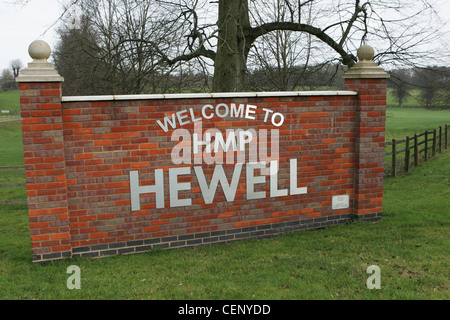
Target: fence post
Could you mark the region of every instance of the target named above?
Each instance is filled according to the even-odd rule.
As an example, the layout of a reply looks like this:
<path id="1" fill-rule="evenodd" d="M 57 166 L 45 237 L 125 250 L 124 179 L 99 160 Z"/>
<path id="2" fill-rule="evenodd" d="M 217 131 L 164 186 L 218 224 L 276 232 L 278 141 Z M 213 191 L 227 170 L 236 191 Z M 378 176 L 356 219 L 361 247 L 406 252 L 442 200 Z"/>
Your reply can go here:
<path id="1" fill-rule="evenodd" d="M 414 165 L 417 166 L 419 165 L 419 152 L 418 143 L 417 134 L 415 134 L 414 137 Z"/>
<path id="2" fill-rule="evenodd" d="M 442 148 L 441 143 L 442 145 L 442 126 L 439 126 L 439 153 L 442 153 Z"/>
<path id="3" fill-rule="evenodd" d="M 434 156 L 436 151 L 436 129 L 434 129 L 433 132 L 433 137 L 432 152 L 432 156 Z"/>
<path id="4" fill-rule="evenodd" d="M 428 128 L 425 132 L 425 148 L 424 146 L 425 150 L 425 161 L 429 160 L 428 159 Z"/>
<path id="5" fill-rule="evenodd" d="M 408 172 L 409 168 L 410 149 L 409 148 L 409 136 L 406 137 L 405 148 L 405 172 Z"/>
<path id="6" fill-rule="evenodd" d="M 396 140 L 394 139 L 392 139 L 392 176 L 395 177 L 396 175 Z"/>
<path id="7" fill-rule="evenodd" d="M 448 147 L 448 136 L 447 138 L 448 134 L 448 126 L 446 123 L 445 128 L 445 149 L 449 148 Z"/>

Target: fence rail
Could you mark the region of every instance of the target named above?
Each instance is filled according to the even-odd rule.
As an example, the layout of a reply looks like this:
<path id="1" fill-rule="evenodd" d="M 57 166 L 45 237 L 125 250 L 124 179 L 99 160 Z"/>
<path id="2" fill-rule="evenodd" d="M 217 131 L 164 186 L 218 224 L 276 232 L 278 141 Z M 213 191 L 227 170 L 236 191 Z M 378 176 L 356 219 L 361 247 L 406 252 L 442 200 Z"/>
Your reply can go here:
<path id="1" fill-rule="evenodd" d="M 10 188 L 17 187 L 26 187 L 26 183 L 0 183 L 0 187 Z"/>
<path id="2" fill-rule="evenodd" d="M 408 136 L 400 140 L 393 139 L 390 141 L 385 143 L 385 148 L 391 151 L 385 152 L 385 175 L 395 177 L 400 172 L 408 172 L 412 165 L 417 166 L 419 165 L 421 161 L 427 161 L 437 153 L 441 153 L 443 148 L 448 149 L 448 129 L 449 125 L 445 125 L 444 127 L 440 126 L 438 128 L 431 130 L 427 130 L 419 134 L 414 134 L 414 136 Z"/>
<path id="3" fill-rule="evenodd" d="M 0 200 L 0 205 L 17 205 L 28 204 L 27 200 L 4 200 L 6 201 Z"/>
<path id="4" fill-rule="evenodd" d="M 0 167 L 0 171 L 20 171 L 25 170 L 25 167 L 23 166 L 15 166 L 13 167 Z"/>
<path id="5" fill-rule="evenodd" d="M 19 205 L 28 204 L 27 200 L 0 200 L 0 205 Z M 0 187 L 8 188 L 19 187 L 26 187 L 26 183 L 0 183 Z M 16 166 L 12 167 L 0 167 L 0 171 L 21 171 L 25 170 L 25 166 Z"/>
<path id="6" fill-rule="evenodd" d="M 11 110 L 0 110 L 0 122 L 17 120 L 21 120 L 21 112 L 17 110 L 9 111 Z"/>

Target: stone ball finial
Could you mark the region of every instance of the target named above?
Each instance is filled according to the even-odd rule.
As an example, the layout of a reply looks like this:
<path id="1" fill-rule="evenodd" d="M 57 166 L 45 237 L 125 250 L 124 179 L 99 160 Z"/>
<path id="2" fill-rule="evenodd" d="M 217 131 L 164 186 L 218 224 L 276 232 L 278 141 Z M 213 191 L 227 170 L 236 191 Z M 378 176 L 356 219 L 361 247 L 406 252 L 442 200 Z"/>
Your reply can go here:
<path id="1" fill-rule="evenodd" d="M 371 46 L 367 45 L 363 45 L 357 50 L 357 54 L 359 61 L 363 60 L 367 60 L 372 61 L 374 57 L 374 50 Z"/>
<path id="2" fill-rule="evenodd" d="M 51 53 L 51 49 L 49 45 L 49 44 L 42 40 L 36 40 L 31 43 L 28 49 L 28 52 L 30 56 L 33 60 L 46 60 L 50 57 Z"/>

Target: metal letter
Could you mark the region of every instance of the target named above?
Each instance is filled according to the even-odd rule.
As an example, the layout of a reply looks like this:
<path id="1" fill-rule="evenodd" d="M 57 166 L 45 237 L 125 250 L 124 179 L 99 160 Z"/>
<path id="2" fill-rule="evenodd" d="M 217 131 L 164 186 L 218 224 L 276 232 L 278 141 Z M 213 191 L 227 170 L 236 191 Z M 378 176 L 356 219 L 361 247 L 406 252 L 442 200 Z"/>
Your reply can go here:
<path id="1" fill-rule="evenodd" d="M 231 146 L 232 146 L 232 150 L 235 151 L 237 150 L 236 145 L 237 145 L 236 140 L 235 131 L 232 129 L 227 129 L 226 142 L 225 144 L 225 142 L 222 134 L 220 131 L 215 133 L 214 150 L 216 154 L 219 150 L 219 143 L 222 151 L 227 152 L 230 147 Z"/>
<path id="2" fill-rule="evenodd" d="M 164 208 L 164 186 L 163 169 L 155 169 L 155 185 L 151 185 L 139 186 L 139 176 L 138 171 L 130 171 L 130 182 L 131 204 L 131 210 L 136 211 L 141 210 L 140 201 L 140 194 L 151 193 L 155 193 L 156 199 L 156 208 Z"/>
<path id="3" fill-rule="evenodd" d="M 250 115 L 251 114 L 255 114 L 256 111 L 252 109 L 257 109 L 257 106 L 253 105 L 247 105 L 246 107 L 245 118 L 253 120 L 255 119 L 255 117 Z"/>
<path id="4" fill-rule="evenodd" d="M 211 153 L 211 135 L 209 132 L 205 132 L 205 137 L 206 141 L 198 140 L 198 133 L 193 133 L 193 137 L 192 141 L 193 145 L 193 154 L 195 154 L 199 153 L 199 146 L 204 145 L 206 146 L 206 148 L 205 152 L 210 153 Z"/>
<path id="5" fill-rule="evenodd" d="M 202 111 L 201 111 L 203 118 L 207 119 L 211 119 L 214 115 L 214 113 L 213 113 L 208 116 L 206 115 L 205 110 L 206 109 L 211 109 L 215 108 L 211 105 L 205 105 L 202 107 Z"/>
<path id="6" fill-rule="evenodd" d="M 297 186 L 297 159 L 290 159 L 290 194 L 292 195 L 305 194 L 307 193 L 307 187 L 303 187 L 299 188 Z"/>
<path id="7" fill-rule="evenodd" d="M 231 106 L 230 110 L 231 108 L 230 116 L 233 117 L 243 117 L 244 115 L 244 109 L 245 105 L 240 103 L 238 108 L 236 108 L 236 104 L 232 103 Z"/>
<path id="8" fill-rule="evenodd" d="M 282 125 L 284 121 L 284 117 L 281 113 L 277 112 L 272 115 L 271 121 L 274 126 L 278 127 Z M 277 123 L 275 123 L 275 120 L 274 120 L 276 116 L 278 116 L 282 119 Z"/>
<path id="9" fill-rule="evenodd" d="M 278 197 L 285 196 L 289 193 L 287 189 L 283 189 L 279 190 L 278 187 L 278 161 L 270 161 L 270 197 Z"/>
<path id="10" fill-rule="evenodd" d="M 219 181 L 221 185 L 226 198 L 228 202 L 234 201 L 235 196 L 240 176 L 242 169 L 242 164 L 238 162 L 235 166 L 232 179 L 231 184 L 228 184 L 228 180 L 226 176 L 222 165 L 216 165 L 209 187 L 207 185 L 203 170 L 201 166 L 195 166 L 194 168 L 197 178 L 204 200 L 206 204 L 212 203 L 214 199 L 215 194 Z"/>
<path id="11" fill-rule="evenodd" d="M 246 130 L 242 131 L 243 130 L 239 131 L 239 143 L 240 151 L 244 151 L 245 150 L 245 146 L 246 142 L 248 145 L 253 139 L 253 135 L 251 131 L 250 130 Z"/>
<path id="12" fill-rule="evenodd" d="M 182 126 L 186 124 L 190 123 L 190 120 L 184 121 L 182 121 L 190 116 L 184 114 L 187 113 L 187 110 L 177 111 L 176 113 L 180 126 Z"/>
<path id="13" fill-rule="evenodd" d="M 254 189 L 254 185 L 260 183 L 265 183 L 266 179 L 265 176 L 259 176 L 255 177 L 254 174 L 254 170 L 259 168 L 262 169 L 266 168 L 266 167 L 265 163 L 247 163 L 246 168 L 246 174 L 247 194 L 247 198 L 248 200 L 257 199 L 261 199 L 266 197 L 266 193 L 265 191 L 261 191 L 255 192 Z"/>
<path id="14" fill-rule="evenodd" d="M 228 116 L 229 112 L 229 108 L 228 105 L 224 103 L 221 103 L 216 106 L 215 111 L 216 116 L 221 117 L 219 118 L 224 118 Z M 224 107 L 225 109 L 225 113 L 222 114 L 220 113 L 219 112 L 220 107 Z"/>
<path id="15" fill-rule="evenodd" d="M 182 167 L 180 168 L 169 168 L 170 200 L 170 207 L 188 206 L 192 204 L 192 200 L 190 198 L 186 199 L 178 199 L 178 192 L 184 190 L 191 190 L 191 182 L 179 183 L 178 180 L 178 175 L 187 174 L 191 173 L 191 167 Z"/>

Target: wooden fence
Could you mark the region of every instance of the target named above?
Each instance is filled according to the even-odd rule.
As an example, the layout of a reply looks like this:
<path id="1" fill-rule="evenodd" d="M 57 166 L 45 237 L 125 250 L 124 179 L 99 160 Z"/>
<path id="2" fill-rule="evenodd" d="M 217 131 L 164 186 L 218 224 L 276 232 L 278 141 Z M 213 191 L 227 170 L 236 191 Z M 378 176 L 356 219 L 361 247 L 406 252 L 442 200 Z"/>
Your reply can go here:
<path id="1" fill-rule="evenodd" d="M 27 200 L 0 200 L 0 205 L 10 205 L 23 204 L 27 204 Z M 0 189 L 1 187 L 8 188 L 19 187 L 24 188 L 26 187 L 26 183 L 0 183 Z M 0 167 L 0 171 L 21 171 L 25 170 L 24 166 L 18 166 L 14 167 Z"/>
<path id="2" fill-rule="evenodd" d="M 1 110 L 0 111 L 0 122 L 17 120 L 21 120 L 21 115 L 20 111 Z"/>
<path id="3" fill-rule="evenodd" d="M 448 149 L 448 129 L 449 125 L 445 125 L 444 127 L 440 126 L 438 128 L 431 130 L 427 130 L 419 134 L 414 134 L 414 136 L 408 136 L 401 140 L 391 139 L 393 140 L 385 143 L 385 148 L 390 151 L 385 153 L 385 162 L 384 166 L 385 175 L 395 177 L 400 172 L 408 172 L 411 166 L 418 166 L 423 161 L 427 161 L 437 153 L 441 153 L 443 148 Z"/>

